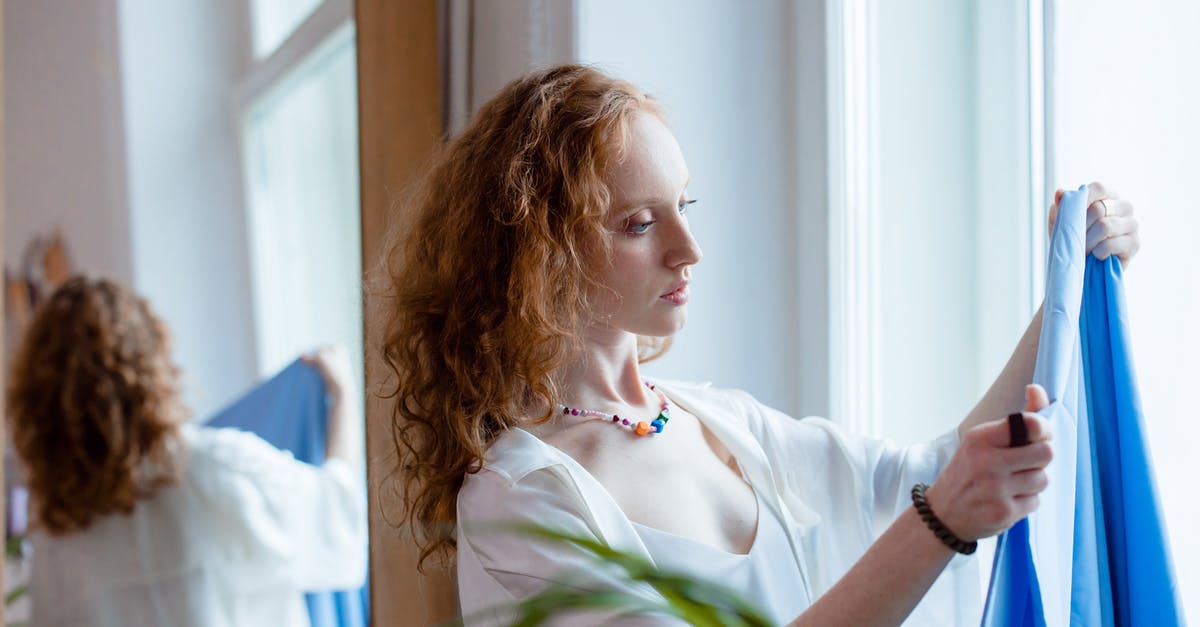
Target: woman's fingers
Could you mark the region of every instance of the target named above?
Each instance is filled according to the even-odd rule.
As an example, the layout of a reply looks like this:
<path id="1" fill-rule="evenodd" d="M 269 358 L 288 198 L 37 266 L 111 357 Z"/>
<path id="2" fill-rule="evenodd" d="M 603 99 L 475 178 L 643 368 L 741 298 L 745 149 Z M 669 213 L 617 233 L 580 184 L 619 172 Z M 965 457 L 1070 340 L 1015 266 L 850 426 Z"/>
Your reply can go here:
<path id="1" fill-rule="evenodd" d="M 1044 440 L 1019 447 L 1014 447 L 999 453 L 1000 465 L 1010 473 L 1018 473 L 1045 468 L 1053 458 L 1053 450 L 1048 440 Z"/>
<path id="2" fill-rule="evenodd" d="M 1115 192 L 1107 188 L 1102 183 L 1094 182 L 1088 185 L 1089 192 L 1086 219 L 1086 223 L 1089 228 L 1100 218 L 1115 216 L 1126 217 L 1133 215 L 1133 207 L 1129 201 L 1119 197 Z M 1060 189 L 1055 192 L 1054 199 L 1049 211 L 1049 224 L 1052 228 L 1056 220 L 1059 207 L 1064 191 Z"/>
<path id="3" fill-rule="evenodd" d="M 1133 208 L 1132 203 L 1125 199 L 1113 196 L 1104 198 L 1102 202 L 1099 200 L 1093 202 L 1088 206 L 1087 213 L 1087 223 L 1089 227 L 1098 220 L 1105 217 L 1128 217 L 1133 215 Z"/>
<path id="4" fill-rule="evenodd" d="M 1099 243 L 1092 252 L 1096 258 L 1102 260 L 1106 259 L 1110 256 L 1115 255 L 1121 260 L 1123 264 L 1128 262 L 1133 255 L 1137 253 L 1140 248 L 1139 240 L 1132 234 L 1107 239 Z"/>
<path id="5" fill-rule="evenodd" d="M 1048 487 L 1049 481 L 1048 475 L 1044 470 L 1039 468 L 1019 472 L 1012 475 L 1011 479 L 1010 488 L 1015 498 L 1033 496 L 1041 493 Z"/>
<path id="6" fill-rule="evenodd" d="M 1089 227 L 1086 234 L 1086 250 L 1090 253 L 1094 251 L 1099 244 L 1108 239 L 1135 234 L 1138 230 L 1139 226 L 1137 219 L 1131 216 L 1111 216 L 1098 220 Z"/>
<path id="7" fill-rule="evenodd" d="M 1012 447 L 1009 419 L 1002 419 L 982 424 L 972 429 L 965 435 L 962 443 L 927 495 L 932 505 L 948 526 L 965 539 L 975 539 L 999 533 L 1037 508 L 1038 496 L 1049 483 L 1044 470 L 1053 458 L 1050 422 L 1031 411 L 1016 414 L 1024 428 L 1027 445 Z M 1026 407 L 1043 409 L 1049 403 L 1045 390 L 1036 384 L 1026 387 Z"/>
<path id="8" fill-rule="evenodd" d="M 1102 199 L 1115 198 L 1119 196 L 1116 191 L 1108 188 L 1102 183 L 1094 181 L 1087 185 L 1088 193 L 1088 201 L 1089 205 L 1096 203 Z"/>
<path id="9" fill-rule="evenodd" d="M 1007 418 L 982 424 L 972 430 L 982 442 L 987 447 L 1005 449 L 1012 448 L 1012 439 L 1010 427 Z M 1035 413 L 1025 411 L 1023 415 L 1026 435 L 1025 440 L 1027 444 L 1048 441 L 1052 438 L 1051 428 L 1048 421 Z"/>
<path id="10" fill-rule="evenodd" d="M 1016 511 L 1016 515 L 1009 527 L 1017 521 L 1026 517 L 1038 509 L 1040 501 L 1037 494 L 1013 497 L 1014 508 Z"/>
<path id="11" fill-rule="evenodd" d="M 1030 412 L 1037 412 L 1047 407 L 1050 403 L 1047 392 L 1040 384 L 1033 383 L 1026 386 L 1025 391 L 1025 396 L 1026 402 L 1025 407 L 1025 411 Z M 1036 439 L 1031 439 L 1031 441 L 1036 441 Z"/>
<path id="12" fill-rule="evenodd" d="M 1098 181 L 1088 184 L 1088 194 L 1086 245 L 1087 252 L 1102 260 L 1115 254 L 1121 261 L 1124 267 L 1140 249 L 1139 227 L 1132 204 Z M 1059 206 L 1064 193 L 1062 189 L 1055 191 L 1054 200 L 1049 212 L 1049 224 L 1051 232 L 1057 218 Z"/>

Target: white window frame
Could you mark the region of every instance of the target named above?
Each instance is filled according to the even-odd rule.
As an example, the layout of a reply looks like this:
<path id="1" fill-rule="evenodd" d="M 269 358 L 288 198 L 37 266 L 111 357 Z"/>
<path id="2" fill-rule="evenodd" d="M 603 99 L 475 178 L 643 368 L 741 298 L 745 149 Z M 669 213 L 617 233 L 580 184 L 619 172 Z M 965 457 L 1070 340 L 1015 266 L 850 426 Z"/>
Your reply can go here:
<path id="1" fill-rule="evenodd" d="M 241 179 L 243 205 L 246 210 L 246 227 L 251 235 L 246 239 L 252 242 L 251 217 L 252 206 L 246 173 L 247 122 L 256 107 L 286 85 L 289 80 L 313 64 L 321 62 L 331 50 L 344 43 L 346 38 L 353 36 L 354 20 L 354 0 L 326 0 L 316 7 L 270 54 L 260 58 L 255 56 L 252 0 L 242 0 L 242 13 L 240 38 L 243 62 L 243 68 L 233 86 L 230 109 L 237 135 L 237 164 Z M 267 363 L 261 347 L 261 313 L 259 305 L 252 298 L 250 308 L 255 324 L 255 371 L 262 375 Z M 258 293 L 258 287 L 251 271 L 251 293 Z M 255 250 L 249 250 L 248 259 L 253 268 Z"/>
<path id="2" fill-rule="evenodd" d="M 881 369 L 880 230 L 878 140 L 879 102 L 877 0 L 847 0 L 826 4 L 829 171 L 829 383 L 830 415 L 860 434 L 879 437 L 886 433 L 881 402 L 883 383 Z M 1002 367 L 1025 326 L 1043 299 L 1046 234 L 1046 203 L 1051 190 L 1053 142 L 1046 129 L 1047 111 L 1053 101 L 1047 81 L 1053 61 L 1046 53 L 1048 0 L 1030 0 L 1014 3 L 979 3 L 977 21 L 1006 46 L 1006 51 L 978 59 L 978 81 L 1015 80 L 1025 88 L 1006 94 L 1006 100 L 980 106 L 1001 106 L 1024 112 L 1016 133 L 1001 133 L 980 127 L 980 140 L 996 158 L 1014 163 L 1028 175 L 1028 186 L 1001 179 L 983 163 L 978 171 L 980 220 L 976 240 L 984 250 L 979 253 L 976 297 L 979 309 L 977 352 L 980 389 L 985 389 Z"/>
<path id="3" fill-rule="evenodd" d="M 829 4 L 826 27 L 828 39 L 829 149 L 829 220 L 830 281 L 829 308 L 830 415 L 858 433 L 878 437 L 883 434 L 880 346 L 881 313 L 880 308 L 879 228 L 878 189 L 878 62 L 874 31 L 875 0 L 848 0 Z"/>
<path id="4" fill-rule="evenodd" d="M 233 113 L 239 121 L 244 119 L 258 101 L 284 82 L 307 62 L 340 31 L 352 26 L 354 14 L 353 0 L 326 0 L 292 31 L 277 48 L 264 58 L 256 59 L 253 54 L 251 0 L 245 0 L 242 38 L 245 63 L 244 70 L 234 88 L 233 103 Z"/>

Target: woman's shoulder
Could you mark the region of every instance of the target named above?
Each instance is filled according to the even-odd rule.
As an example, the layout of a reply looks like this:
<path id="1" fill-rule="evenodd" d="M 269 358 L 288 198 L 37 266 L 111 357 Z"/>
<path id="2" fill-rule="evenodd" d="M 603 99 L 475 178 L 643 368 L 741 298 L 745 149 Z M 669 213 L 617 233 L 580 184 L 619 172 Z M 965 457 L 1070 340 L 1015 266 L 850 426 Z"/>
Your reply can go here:
<path id="1" fill-rule="evenodd" d="M 718 386 L 709 381 L 697 381 L 666 379 L 655 378 L 650 382 L 666 393 L 669 398 L 678 404 L 691 405 L 724 405 L 736 409 L 741 412 L 754 405 L 759 404 L 753 395 L 745 390 L 738 388 Z"/>
<path id="2" fill-rule="evenodd" d="M 757 429 L 763 421 L 785 420 L 790 423 L 799 422 L 787 414 L 764 403 L 747 390 L 734 387 L 724 387 L 708 382 L 702 382 L 662 379 L 653 381 L 655 385 L 661 388 L 673 402 L 694 414 L 716 417 L 726 420 L 730 420 L 752 429 Z"/>
<path id="3" fill-rule="evenodd" d="M 856 438 L 843 427 L 824 417 L 813 415 L 797 418 L 760 400 L 750 392 L 741 388 L 722 387 L 706 382 L 661 380 L 655 382 L 678 404 L 695 414 L 706 417 L 711 421 L 717 420 L 738 425 L 747 430 L 768 449 L 785 444 L 793 448 L 845 450 Z"/>
<path id="4" fill-rule="evenodd" d="M 180 430 L 185 447 L 185 466 L 194 473 L 213 475 L 243 476 L 251 479 L 269 474 L 274 470 L 302 464 L 289 452 L 277 448 L 253 433 L 232 427 L 211 427 L 200 424 L 187 424 Z"/>
<path id="5" fill-rule="evenodd" d="M 495 521 L 562 524 L 564 518 L 578 518 L 587 507 L 581 500 L 565 461 L 549 446 L 527 432 L 517 430 L 500 437 L 489 449 L 484 462 L 478 470 L 466 474 L 457 496 L 457 517 L 460 525 L 482 524 L 486 525 Z"/>

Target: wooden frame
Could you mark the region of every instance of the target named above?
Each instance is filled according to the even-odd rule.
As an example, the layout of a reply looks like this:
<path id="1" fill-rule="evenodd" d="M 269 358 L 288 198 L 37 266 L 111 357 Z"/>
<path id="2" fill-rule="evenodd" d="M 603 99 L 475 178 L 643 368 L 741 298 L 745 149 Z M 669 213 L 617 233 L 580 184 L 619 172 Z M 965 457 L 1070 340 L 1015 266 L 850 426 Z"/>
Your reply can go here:
<path id="1" fill-rule="evenodd" d="M 4 204 L 5 190 L 4 174 L 5 166 L 3 101 L 4 103 L 3 70 L 3 25 L 4 1 L 0 0 L 0 241 L 3 241 L 5 210 Z M 0 394 L 0 443 L 7 440 L 7 424 L 6 411 L 7 393 Z M 4 561 L 0 561 L 0 591 L 7 592 L 4 568 Z M 7 368 L 3 366 L 0 370 L 0 391 L 7 391 L 6 372 Z M 5 289 L 0 289 L 0 327 L 2 327 L 4 307 Z M 0 512 L 6 512 L 6 490 L 0 490 Z M 5 624 L 5 604 L 0 603 L 0 625 Z M 5 485 L 4 464 L 0 462 L 0 486 Z M 0 334 L 0 355 L 5 355 L 4 336 Z"/>
<path id="2" fill-rule="evenodd" d="M 378 262 L 397 192 L 417 174 L 442 137 L 441 74 L 439 58 L 438 3 L 433 0 L 357 0 L 356 7 L 359 111 L 363 270 L 369 272 Z M 416 572 L 417 550 L 406 530 L 395 527 L 400 511 L 388 481 L 395 464 L 389 399 L 380 398 L 381 384 L 387 380 L 386 369 L 371 341 L 381 321 L 378 313 L 364 307 L 368 481 L 369 493 L 371 622 L 375 625 L 426 625 L 453 618 L 458 614 L 452 572 L 430 566 L 424 576 Z"/>

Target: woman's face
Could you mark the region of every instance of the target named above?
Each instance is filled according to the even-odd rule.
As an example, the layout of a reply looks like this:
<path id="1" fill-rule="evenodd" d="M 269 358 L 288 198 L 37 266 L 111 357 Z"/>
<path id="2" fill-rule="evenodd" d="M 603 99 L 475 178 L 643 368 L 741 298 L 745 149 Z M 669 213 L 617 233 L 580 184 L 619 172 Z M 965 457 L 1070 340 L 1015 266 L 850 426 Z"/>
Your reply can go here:
<path id="1" fill-rule="evenodd" d="M 608 180 L 612 202 L 607 223 L 612 252 L 611 264 L 602 266 L 601 283 L 609 289 L 596 295 L 600 324 L 613 329 L 643 335 L 660 337 L 672 335 L 681 329 L 686 321 L 691 266 L 701 260 L 702 253 L 689 228 L 686 211 L 689 200 L 686 190 L 690 177 L 679 146 L 666 126 L 654 114 L 638 113 L 633 123 L 629 148 L 623 162 L 610 173 Z"/>

